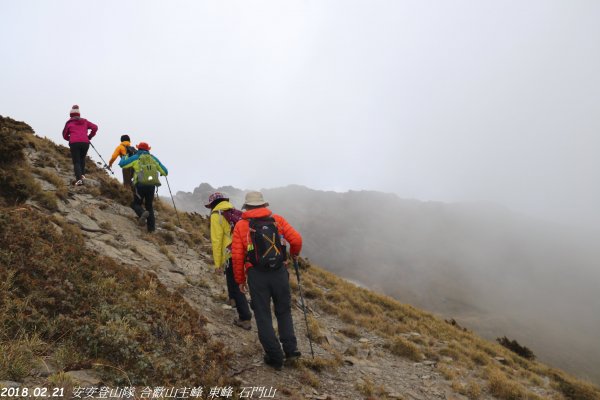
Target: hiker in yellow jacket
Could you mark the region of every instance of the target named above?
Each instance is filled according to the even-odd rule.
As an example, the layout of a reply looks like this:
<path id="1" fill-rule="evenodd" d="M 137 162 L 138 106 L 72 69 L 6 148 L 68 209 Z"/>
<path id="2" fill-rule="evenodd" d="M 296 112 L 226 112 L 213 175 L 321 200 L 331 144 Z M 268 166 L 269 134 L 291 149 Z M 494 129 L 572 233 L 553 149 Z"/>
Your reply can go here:
<path id="1" fill-rule="evenodd" d="M 231 261 L 231 246 L 232 240 L 231 233 L 235 224 L 241 217 L 241 211 L 235 209 L 224 194 L 217 192 L 211 195 L 208 202 L 205 206 L 211 210 L 210 223 L 211 238 L 214 262 L 216 271 L 224 270 L 226 277 L 229 298 L 234 300 L 238 314 L 238 318 L 233 321 L 235 325 L 247 330 L 251 330 L 251 321 L 252 315 L 249 308 L 248 302 L 244 294 L 240 290 L 234 279 L 233 268 Z"/>
<path id="2" fill-rule="evenodd" d="M 109 168 L 111 168 L 117 157 L 126 158 L 131 156 L 135 154 L 136 150 L 131 144 L 130 137 L 127 135 L 121 135 L 121 142 L 115 149 L 113 153 L 109 162 Z M 123 178 L 123 185 L 127 187 L 131 187 L 133 178 L 133 169 L 127 168 L 122 170 Z"/>

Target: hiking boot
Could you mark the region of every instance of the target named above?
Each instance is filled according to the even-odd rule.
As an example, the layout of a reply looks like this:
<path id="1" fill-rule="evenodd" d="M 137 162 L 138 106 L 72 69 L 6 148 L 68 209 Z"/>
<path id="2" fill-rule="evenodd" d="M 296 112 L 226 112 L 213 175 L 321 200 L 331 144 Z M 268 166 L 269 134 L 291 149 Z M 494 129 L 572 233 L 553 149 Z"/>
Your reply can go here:
<path id="1" fill-rule="evenodd" d="M 265 354 L 263 358 L 263 359 L 265 363 L 266 364 L 278 371 L 281 371 L 283 367 L 283 361 L 278 361 L 273 359 L 267 354 Z"/>
<path id="2" fill-rule="evenodd" d="M 251 320 L 245 320 L 243 321 L 236 318 L 233 323 L 237 326 L 242 328 L 246 330 L 251 330 Z"/>
<path id="3" fill-rule="evenodd" d="M 285 362 L 286 364 L 291 363 L 297 360 L 301 357 L 301 352 L 300 352 L 297 350 L 294 351 L 290 353 L 285 352 Z"/>
<path id="4" fill-rule="evenodd" d="M 141 215 L 138 220 L 139 225 L 142 226 L 146 225 L 147 219 L 149 215 L 149 213 L 148 211 L 144 211 Z"/>
<path id="5" fill-rule="evenodd" d="M 81 180 L 77 180 L 75 183 L 75 186 L 79 186 L 83 185 L 83 181 L 80 179 Z"/>

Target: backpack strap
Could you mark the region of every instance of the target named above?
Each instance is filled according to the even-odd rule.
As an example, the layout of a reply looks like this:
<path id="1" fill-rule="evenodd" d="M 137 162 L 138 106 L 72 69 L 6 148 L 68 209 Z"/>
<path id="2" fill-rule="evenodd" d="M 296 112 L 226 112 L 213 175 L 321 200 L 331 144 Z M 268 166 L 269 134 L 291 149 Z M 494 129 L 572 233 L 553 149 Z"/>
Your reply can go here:
<path id="1" fill-rule="evenodd" d="M 219 216 L 219 223 L 222 223 L 222 219 L 224 218 L 222 214 L 221 210 L 215 210 L 217 211 L 212 211 L 211 214 L 213 214 L 217 213 Z"/>

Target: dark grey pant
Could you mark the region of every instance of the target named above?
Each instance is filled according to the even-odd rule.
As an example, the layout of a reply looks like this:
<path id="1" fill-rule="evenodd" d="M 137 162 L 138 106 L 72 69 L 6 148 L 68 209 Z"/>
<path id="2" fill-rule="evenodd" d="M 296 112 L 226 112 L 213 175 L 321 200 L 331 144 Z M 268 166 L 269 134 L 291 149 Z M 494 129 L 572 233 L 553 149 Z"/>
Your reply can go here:
<path id="1" fill-rule="evenodd" d="M 225 268 L 225 272 L 228 290 L 229 298 L 234 298 L 236 305 L 236 309 L 238 313 L 239 319 L 242 321 L 250 320 L 252 316 L 245 294 L 240 291 L 239 286 L 235 281 L 233 272 L 232 261 L 230 257 L 227 262 Z"/>
<path id="2" fill-rule="evenodd" d="M 283 267 L 273 271 L 265 271 L 252 267 L 247 270 L 247 279 L 251 297 L 251 302 L 258 331 L 259 339 L 266 354 L 275 362 L 283 362 L 284 353 L 292 353 L 297 350 L 297 341 L 295 336 L 291 311 L 291 295 L 289 283 L 289 275 L 287 269 Z M 273 328 L 271 310 L 271 299 L 273 300 L 274 308 L 278 326 L 279 336 L 279 341 Z"/>
<path id="3" fill-rule="evenodd" d="M 82 175 L 84 175 L 86 171 L 85 166 L 86 156 L 89 149 L 89 143 L 79 142 L 69 143 L 71 155 L 73 163 L 76 180 L 80 180 Z"/>
<path id="4" fill-rule="evenodd" d="M 152 233 L 155 229 L 155 219 L 153 207 L 153 203 L 156 187 L 157 186 L 139 185 L 139 184 L 135 186 L 134 198 L 131 206 L 139 218 L 143 214 L 144 210 L 149 212 L 149 215 L 147 219 L 147 230 Z M 145 210 L 142 206 L 143 205 L 145 206 Z"/>

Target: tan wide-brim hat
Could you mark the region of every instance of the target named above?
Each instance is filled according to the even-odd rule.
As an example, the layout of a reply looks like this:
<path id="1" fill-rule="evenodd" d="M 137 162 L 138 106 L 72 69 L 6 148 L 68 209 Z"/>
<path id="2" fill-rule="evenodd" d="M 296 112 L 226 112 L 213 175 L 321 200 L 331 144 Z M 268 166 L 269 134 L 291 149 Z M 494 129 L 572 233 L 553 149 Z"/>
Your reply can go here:
<path id="1" fill-rule="evenodd" d="M 246 209 L 248 205 L 249 206 L 267 206 L 270 204 L 269 203 L 265 201 L 262 193 L 257 191 L 251 191 L 253 192 L 248 192 L 245 197 L 245 201 L 242 207 L 244 209 Z"/>

